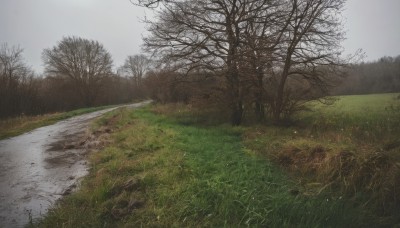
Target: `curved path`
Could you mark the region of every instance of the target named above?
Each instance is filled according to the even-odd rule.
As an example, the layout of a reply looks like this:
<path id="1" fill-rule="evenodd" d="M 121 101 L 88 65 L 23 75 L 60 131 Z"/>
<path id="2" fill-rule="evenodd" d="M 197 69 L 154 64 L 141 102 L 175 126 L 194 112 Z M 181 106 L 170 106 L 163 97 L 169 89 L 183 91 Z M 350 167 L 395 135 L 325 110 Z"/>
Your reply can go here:
<path id="1" fill-rule="evenodd" d="M 77 142 L 81 141 L 91 120 L 99 116 L 116 108 L 112 108 L 70 118 L 52 125 L 39 128 L 19 136 L 0 141 L 0 227 L 21 227 L 27 225 L 31 219 L 35 220 L 45 214 L 52 205 L 75 185 L 77 181 L 88 173 L 88 168 L 85 155 L 86 150 L 69 147 L 67 143 Z M 120 107 L 136 108 L 149 103 L 149 101 Z"/>

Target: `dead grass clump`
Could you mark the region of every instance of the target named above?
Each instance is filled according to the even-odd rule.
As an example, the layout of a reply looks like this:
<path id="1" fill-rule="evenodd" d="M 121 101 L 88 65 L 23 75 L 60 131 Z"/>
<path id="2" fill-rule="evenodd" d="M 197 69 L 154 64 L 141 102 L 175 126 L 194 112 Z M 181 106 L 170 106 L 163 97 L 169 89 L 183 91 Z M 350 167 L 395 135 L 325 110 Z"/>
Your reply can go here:
<path id="1" fill-rule="evenodd" d="M 390 153 L 380 152 L 376 152 L 370 154 L 360 165 L 355 172 L 356 174 L 353 181 L 355 189 L 369 193 L 371 197 L 370 204 L 380 209 L 380 212 L 384 215 L 394 210 L 399 212 L 400 208 L 400 165 Z"/>
<path id="2" fill-rule="evenodd" d="M 313 143 L 309 144 L 302 142 L 298 143 L 296 142 L 292 142 L 286 146 L 278 153 L 277 158 L 278 163 L 292 171 L 298 172 L 304 175 L 309 175 L 318 173 L 318 171 L 325 162 L 329 149 L 319 144 L 315 144 Z"/>
<path id="3" fill-rule="evenodd" d="M 343 150 L 335 154 L 331 154 L 331 155 L 327 161 L 327 164 L 324 170 L 320 174 L 320 179 L 324 178 L 328 181 L 334 186 L 338 186 L 344 189 L 353 189 L 352 184 L 353 186 L 352 180 L 354 175 L 355 175 L 354 171 L 356 170 L 359 165 L 356 155 L 354 153 L 347 150 Z"/>
<path id="4" fill-rule="evenodd" d="M 322 189 L 308 189 L 314 192 L 321 192 L 327 188 L 339 190 L 340 193 L 349 197 L 361 194 L 368 198 L 366 204 L 380 212 L 382 216 L 391 215 L 395 212 L 400 212 L 400 164 L 395 156 L 398 152 L 394 151 L 390 152 L 385 151 L 371 152 L 364 151 L 357 153 L 341 148 L 330 147 L 306 140 L 294 140 L 283 145 L 281 150 L 277 154 L 276 159 L 279 164 L 300 177 L 307 183 L 314 183 L 306 186 Z"/>

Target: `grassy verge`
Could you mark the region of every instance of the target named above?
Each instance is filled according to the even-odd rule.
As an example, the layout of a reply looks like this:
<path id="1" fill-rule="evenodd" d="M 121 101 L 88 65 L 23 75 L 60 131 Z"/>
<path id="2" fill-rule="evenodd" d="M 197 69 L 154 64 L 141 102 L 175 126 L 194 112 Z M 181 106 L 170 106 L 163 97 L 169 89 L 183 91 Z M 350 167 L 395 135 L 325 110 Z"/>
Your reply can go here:
<path id="1" fill-rule="evenodd" d="M 254 127 L 231 127 L 227 125 L 209 126 L 200 126 L 193 123 L 198 119 L 193 117 L 191 122 L 188 112 L 176 109 L 169 113 L 161 108 L 152 111 L 148 109 L 135 111 L 124 109 L 117 110 L 107 114 L 95 124 L 96 128 L 111 128 L 113 133 L 106 138 L 111 143 L 103 150 L 91 154 L 90 160 L 92 167 L 90 173 L 83 182 L 80 190 L 61 201 L 42 221 L 38 221 L 35 226 L 44 227 L 224 227 L 250 226 L 271 227 L 356 227 L 375 226 L 377 221 L 359 203 L 342 196 L 329 194 L 306 194 L 301 184 L 286 175 L 284 171 L 259 156 L 255 143 L 258 138 L 249 139 L 248 132 Z M 169 115 L 157 115 L 161 111 Z"/>
<path id="2" fill-rule="evenodd" d="M 48 114 L 36 116 L 23 116 L 2 120 L 0 120 L 0 139 L 16 136 L 30 131 L 39 127 L 50 125 L 55 123 L 58 121 L 66 119 L 75 116 L 108 108 L 113 106 L 103 106 L 101 107 L 85 108 L 67 112 L 62 113 L 58 113 Z"/>

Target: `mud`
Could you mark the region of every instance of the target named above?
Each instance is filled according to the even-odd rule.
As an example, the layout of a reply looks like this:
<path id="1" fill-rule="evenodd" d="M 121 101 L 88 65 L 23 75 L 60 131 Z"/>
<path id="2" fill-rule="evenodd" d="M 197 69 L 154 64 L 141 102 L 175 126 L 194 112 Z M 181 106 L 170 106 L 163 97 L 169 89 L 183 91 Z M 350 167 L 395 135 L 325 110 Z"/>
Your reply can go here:
<path id="1" fill-rule="evenodd" d="M 75 117 L 59 122 L 53 125 L 40 128 L 19 136 L 0 141 L 0 227 L 22 227 L 46 214 L 49 208 L 59 199 L 63 196 L 71 193 L 79 184 L 79 180 L 88 173 L 88 165 L 86 159 L 87 151 L 97 142 L 93 139 L 87 140 L 86 132 L 91 120 L 101 115 L 114 109 L 112 108 Z M 127 106 L 125 107 L 134 108 L 139 107 L 149 102 L 144 102 Z"/>

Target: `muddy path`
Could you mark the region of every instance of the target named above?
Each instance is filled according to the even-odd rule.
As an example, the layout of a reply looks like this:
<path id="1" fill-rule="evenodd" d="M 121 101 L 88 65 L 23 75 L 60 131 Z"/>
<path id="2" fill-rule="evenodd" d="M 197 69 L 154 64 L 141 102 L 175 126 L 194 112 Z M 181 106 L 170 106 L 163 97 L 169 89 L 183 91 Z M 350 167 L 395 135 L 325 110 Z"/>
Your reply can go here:
<path id="1" fill-rule="evenodd" d="M 52 205 L 64 195 L 68 194 L 77 184 L 80 179 L 88 173 L 88 168 L 86 157 L 88 149 L 83 146 L 76 146 L 77 142 L 81 142 L 84 137 L 91 120 L 116 108 L 111 108 L 71 118 L 49 126 L 39 128 L 19 136 L 0 141 L 0 227 L 22 227 L 31 221 L 43 216 Z M 144 102 L 125 106 L 129 108 L 137 108 L 149 102 Z"/>

